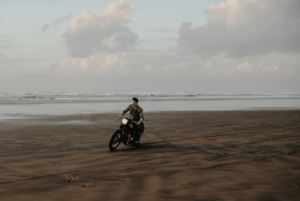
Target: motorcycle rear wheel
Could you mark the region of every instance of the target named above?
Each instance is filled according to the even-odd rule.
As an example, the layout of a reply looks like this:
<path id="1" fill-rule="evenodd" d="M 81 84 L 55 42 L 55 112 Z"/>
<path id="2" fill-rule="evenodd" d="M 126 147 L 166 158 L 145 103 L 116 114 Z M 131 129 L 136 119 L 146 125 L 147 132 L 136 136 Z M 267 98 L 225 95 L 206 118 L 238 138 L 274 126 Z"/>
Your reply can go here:
<path id="1" fill-rule="evenodd" d="M 121 141 L 120 136 L 121 138 L 120 134 L 121 136 L 121 131 L 118 129 L 112 136 L 109 142 L 109 149 L 112 151 L 114 151 L 119 145 Z"/>

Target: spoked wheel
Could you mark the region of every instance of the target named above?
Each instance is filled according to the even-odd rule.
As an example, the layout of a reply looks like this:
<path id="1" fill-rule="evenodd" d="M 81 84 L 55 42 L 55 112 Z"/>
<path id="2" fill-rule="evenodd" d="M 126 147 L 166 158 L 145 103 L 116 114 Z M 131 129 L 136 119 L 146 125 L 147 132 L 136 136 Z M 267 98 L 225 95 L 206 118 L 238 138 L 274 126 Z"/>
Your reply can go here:
<path id="1" fill-rule="evenodd" d="M 118 129 L 112 136 L 109 143 L 109 148 L 112 152 L 113 151 L 119 146 L 121 139 L 120 140 L 121 135 L 121 131 Z"/>

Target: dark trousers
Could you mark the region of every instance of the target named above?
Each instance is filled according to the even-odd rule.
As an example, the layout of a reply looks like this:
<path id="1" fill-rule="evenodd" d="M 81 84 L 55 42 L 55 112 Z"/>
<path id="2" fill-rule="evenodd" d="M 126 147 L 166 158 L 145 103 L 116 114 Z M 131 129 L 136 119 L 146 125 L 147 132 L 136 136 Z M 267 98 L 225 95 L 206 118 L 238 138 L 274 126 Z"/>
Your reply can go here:
<path id="1" fill-rule="evenodd" d="M 135 126 L 135 130 L 134 137 L 135 140 L 140 140 L 140 135 L 141 133 L 139 132 L 143 131 L 144 127 L 144 124 L 142 123 L 139 125 Z"/>

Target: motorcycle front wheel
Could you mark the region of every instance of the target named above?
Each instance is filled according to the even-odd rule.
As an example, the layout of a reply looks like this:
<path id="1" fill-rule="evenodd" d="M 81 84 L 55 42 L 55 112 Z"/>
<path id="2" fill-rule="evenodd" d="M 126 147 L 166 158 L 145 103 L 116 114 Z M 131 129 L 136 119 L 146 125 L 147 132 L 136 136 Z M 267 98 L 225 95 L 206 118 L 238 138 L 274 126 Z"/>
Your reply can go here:
<path id="1" fill-rule="evenodd" d="M 120 140 L 121 135 L 121 131 L 118 129 L 112 136 L 109 143 L 109 148 L 112 152 L 113 151 L 119 146 L 121 139 Z"/>

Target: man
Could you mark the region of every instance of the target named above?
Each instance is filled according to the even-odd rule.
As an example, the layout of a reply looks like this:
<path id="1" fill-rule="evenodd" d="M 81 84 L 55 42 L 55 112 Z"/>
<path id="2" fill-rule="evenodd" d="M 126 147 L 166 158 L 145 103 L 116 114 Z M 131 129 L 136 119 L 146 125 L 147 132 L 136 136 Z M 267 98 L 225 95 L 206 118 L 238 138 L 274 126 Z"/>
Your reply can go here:
<path id="1" fill-rule="evenodd" d="M 134 143 L 140 143 L 140 131 L 145 128 L 144 127 L 143 121 L 144 119 L 143 113 L 143 110 L 138 104 L 139 101 L 138 98 L 134 97 L 132 99 L 132 104 L 131 104 L 118 116 L 123 117 L 123 115 L 129 111 L 130 113 L 130 114 L 129 118 L 137 122 L 136 131 L 135 129 L 134 139 L 137 141 Z"/>

